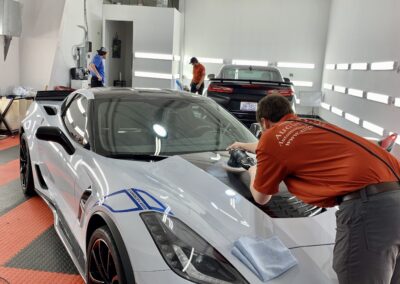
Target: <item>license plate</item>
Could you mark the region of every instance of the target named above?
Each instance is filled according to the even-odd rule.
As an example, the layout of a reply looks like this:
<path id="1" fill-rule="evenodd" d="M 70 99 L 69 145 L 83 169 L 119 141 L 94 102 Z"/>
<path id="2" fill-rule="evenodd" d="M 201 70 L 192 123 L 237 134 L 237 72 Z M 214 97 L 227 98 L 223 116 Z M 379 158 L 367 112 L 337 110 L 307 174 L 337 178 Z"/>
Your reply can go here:
<path id="1" fill-rule="evenodd" d="M 257 109 L 257 103 L 255 102 L 240 102 L 240 110 L 245 111 L 254 111 L 254 113 Z"/>

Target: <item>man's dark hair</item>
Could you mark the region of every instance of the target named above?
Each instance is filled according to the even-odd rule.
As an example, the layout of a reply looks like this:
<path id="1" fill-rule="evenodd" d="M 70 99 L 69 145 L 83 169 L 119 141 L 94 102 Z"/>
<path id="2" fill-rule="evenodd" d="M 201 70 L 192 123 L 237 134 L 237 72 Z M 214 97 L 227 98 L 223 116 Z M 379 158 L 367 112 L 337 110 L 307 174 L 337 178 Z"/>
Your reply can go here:
<path id="1" fill-rule="evenodd" d="M 196 57 L 192 57 L 190 60 L 190 64 L 195 64 L 199 62 L 197 58 Z"/>
<path id="2" fill-rule="evenodd" d="M 281 95 L 272 94 L 265 97 L 259 101 L 256 115 L 257 117 L 257 121 L 261 123 L 261 117 L 275 123 L 279 121 L 283 117 L 288 114 L 292 114 L 294 113 L 292 109 L 291 105 L 288 99 L 287 99 Z"/>

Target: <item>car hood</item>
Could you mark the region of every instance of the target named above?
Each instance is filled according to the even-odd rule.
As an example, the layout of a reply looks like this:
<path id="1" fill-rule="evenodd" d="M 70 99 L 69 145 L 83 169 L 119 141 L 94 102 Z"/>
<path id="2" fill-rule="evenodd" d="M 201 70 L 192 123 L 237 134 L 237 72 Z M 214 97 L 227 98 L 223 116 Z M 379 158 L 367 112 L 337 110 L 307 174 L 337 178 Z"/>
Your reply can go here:
<path id="1" fill-rule="evenodd" d="M 104 180 L 107 184 L 103 186 L 106 190 L 99 196 L 100 203 L 115 213 L 129 212 L 129 206 L 137 207 L 127 198 L 116 197 L 121 190 L 134 189 L 142 191 L 154 198 L 147 198 L 149 204 L 154 204 L 154 208 L 160 208 L 159 204 L 163 205 L 167 210 L 186 224 L 218 250 L 253 283 L 257 283 L 258 279 L 230 253 L 234 242 L 243 236 L 266 238 L 277 235 L 298 259 L 301 265 L 285 275 L 285 281 L 291 279 L 298 280 L 299 275 L 303 275 L 305 283 L 331 283 L 329 279 L 335 279 L 331 268 L 332 250 L 335 233 L 335 209 L 330 209 L 314 217 L 277 219 L 270 217 L 239 193 L 232 184 L 224 180 L 226 154 L 214 153 L 203 153 L 202 156 L 191 155 L 173 156 L 157 162 L 143 162 L 109 159 L 102 159 L 104 163 L 99 162 L 104 174 Z M 127 214 L 114 214 L 119 228 L 128 228 L 132 226 L 130 219 L 126 218 Z M 311 281 L 308 275 L 298 272 L 305 266 L 314 271 L 315 282 Z M 132 230 L 123 229 L 123 234 L 132 235 L 131 239 L 138 238 Z M 145 269 L 145 265 L 139 264 L 137 269 L 141 270 Z M 141 230 L 146 231 L 145 227 L 141 225 Z"/>

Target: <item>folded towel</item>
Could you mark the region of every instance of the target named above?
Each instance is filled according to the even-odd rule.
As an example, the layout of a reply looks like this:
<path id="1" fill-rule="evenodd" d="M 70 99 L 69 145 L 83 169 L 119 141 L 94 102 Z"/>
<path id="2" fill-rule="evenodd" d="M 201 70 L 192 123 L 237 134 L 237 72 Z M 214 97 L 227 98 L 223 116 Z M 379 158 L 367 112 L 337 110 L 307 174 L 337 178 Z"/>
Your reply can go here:
<path id="1" fill-rule="evenodd" d="M 297 264 L 297 261 L 290 251 L 280 240 L 277 236 L 273 236 L 272 238 L 266 239 L 243 237 L 236 241 L 232 250 L 232 254 L 234 255 L 254 273 L 256 274 L 261 281 L 265 282 L 279 276 Z"/>

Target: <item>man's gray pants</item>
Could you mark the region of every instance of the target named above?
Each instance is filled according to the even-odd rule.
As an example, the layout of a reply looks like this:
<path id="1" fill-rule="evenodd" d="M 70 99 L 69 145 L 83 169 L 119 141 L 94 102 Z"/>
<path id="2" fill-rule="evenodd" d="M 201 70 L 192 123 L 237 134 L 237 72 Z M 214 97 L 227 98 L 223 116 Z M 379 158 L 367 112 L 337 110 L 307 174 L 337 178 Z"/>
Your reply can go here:
<path id="1" fill-rule="evenodd" d="M 339 206 L 339 210 L 336 212 L 337 222 L 337 226 L 336 241 L 334 251 L 333 267 L 337 274 L 340 284 L 400 284 L 400 190 L 381 193 L 370 196 L 365 195 L 360 199 L 345 201 Z"/>

